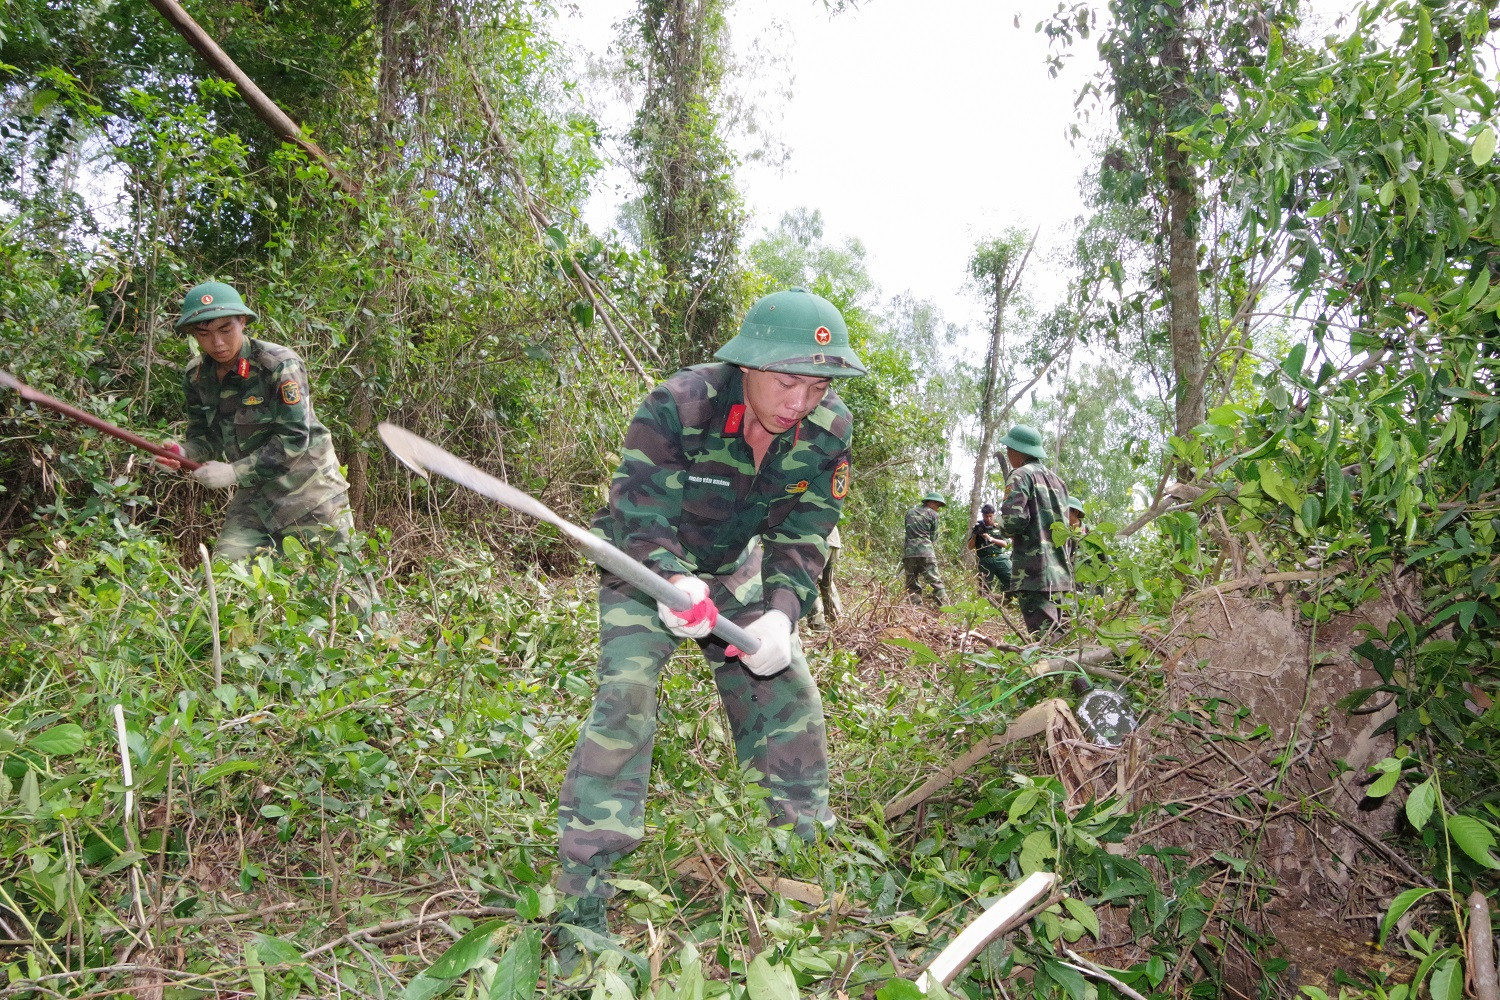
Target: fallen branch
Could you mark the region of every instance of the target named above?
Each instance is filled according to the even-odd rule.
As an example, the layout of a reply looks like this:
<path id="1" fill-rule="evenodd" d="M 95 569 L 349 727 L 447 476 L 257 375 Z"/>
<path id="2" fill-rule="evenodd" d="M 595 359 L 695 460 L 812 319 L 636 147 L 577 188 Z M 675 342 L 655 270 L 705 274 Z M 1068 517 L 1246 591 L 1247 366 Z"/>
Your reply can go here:
<path id="1" fill-rule="evenodd" d="M 1065 953 L 1074 961 L 1061 963 L 1086 975 L 1100 979 L 1112 985 L 1118 991 L 1134 1000 L 1147 1000 L 1142 994 L 1128 986 L 1107 970 L 1069 948 L 1064 948 Z"/>
<path id="2" fill-rule="evenodd" d="M 1274 583 L 1304 581 L 1329 578 L 1348 572 L 1353 567 L 1345 562 L 1336 565 L 1306 570 L 1265 574 L 1257 573 L 1219 584 L 1194 592 L 1181 599 L 1180 604 L 1188 604 L 1212 596 Z"/>
<path id="3" fill-rule="evenodd" d="M 303 961 L 310 959 L 347 943 L 355 943 L 362 939 L 368 940 L 394 932 L 412 930 L 422 925 L 442 923 L 446 918 L 457 916 L 475 917 L 488 916 L 515 916 L 515 909 L 506 907 L 468 907 L 428 913 L 418 917 L 399 919 L 352 931 L 302 954 Z"/>
<path id="4" fill-rule="evenodd" d="M 322 164 L 341 189 L 353 197 L 359 194 L 358 188 L 337 166 L 329 155 L 304 133 L 300 125 L 267 96 L 175 0 L 149 0 L 152 5 L 200 55 L 217 74 L 234 83 L 244 101 L 258 117 L 282 139 L 298 146 Z"/>
<path id="5" fill-rule="evenodd" d="M 883 819 L 888 822 L 922 803 L 999 748 L 1014 742 L 1043 734 L 1058 710 L 1070 711 L 1062 699 L 1052 699 L 1032 707 L 1011 723 L 1002 733 L 988 737 L 975 745 L 962 755 L 941 769 L 914 791 L 891 802 L 883 809 Z"/>
<path id="6" fill-rule="evenodd" d="M 813 884 L 781 877 L 774 877 L 763 879 L 752 876 L 745 884 L 736 883 L 746 894 L 755 896 L 778 895 L 813 906 L 823 905 L 828 898 L 822 888 Z M 723 869 L 716 869 L 705 855 L 685 857 L 672 868 L 677 874 L 702 882 L 712 882 L 725 890 L 726 884 L 721 876 Z M 836 893 L 833 898 L 836 905 L 842 905 L 843 895 Z"/>
<path id="7" fill-rule="evenodd" d="M 946 987 L 973 959 L 988 944 L 1021 923 L 1032 904 L 1052 891 L 1058 883 L 1058 875 L 1048 872 L 1035 872 L 1004 894 L 987 908 L 938 954 L 916 981 L 917 987 L 925 993 L 934 979 Z"/>

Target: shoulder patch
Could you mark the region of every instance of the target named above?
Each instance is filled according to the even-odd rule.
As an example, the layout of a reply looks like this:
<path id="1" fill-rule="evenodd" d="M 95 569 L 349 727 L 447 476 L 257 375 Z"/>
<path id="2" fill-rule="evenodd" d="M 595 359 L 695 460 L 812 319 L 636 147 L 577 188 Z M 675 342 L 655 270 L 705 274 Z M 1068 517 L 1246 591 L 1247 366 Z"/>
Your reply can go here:
<path id="1" fill-rule="evenodd" d="M 282 402 L 286 405 L 294 405 L 301 401 L 301 395 L 300 386 L 295 379 L 287 379 L 280 384 L 279 391 Z"/>
<path id="2" fill-rule="evenodd" d="M 851 478 L 850 463 L 847 459 L 839 461 L 832 473 L 830 484 L 830 492 L 833 498 L 841 500 L 846 497 L 849 491 Z"/>

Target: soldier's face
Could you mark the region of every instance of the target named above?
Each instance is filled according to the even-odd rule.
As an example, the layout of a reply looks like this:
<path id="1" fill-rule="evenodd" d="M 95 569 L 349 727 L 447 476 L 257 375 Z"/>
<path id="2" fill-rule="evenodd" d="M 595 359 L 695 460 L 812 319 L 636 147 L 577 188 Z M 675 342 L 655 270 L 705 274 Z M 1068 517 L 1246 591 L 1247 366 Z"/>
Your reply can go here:
<path id="1" fill-rule="evenodd" d="M 742 368 L 745 398 L 747 408 L 764 430 L 774 436 L 792 429 L 818 406 L 828 390 L 830 383 L 828 378 L 772 372 Z"/>
<path id="2" fill-rule="evenodd" d="M 218 363 L 224 364 L 236 357 L 242 349 L 244 340 L 243 331 L 247 322 L 245 316 L 228 316 L 193 325 L 190 329 L 201 350 Z"/>

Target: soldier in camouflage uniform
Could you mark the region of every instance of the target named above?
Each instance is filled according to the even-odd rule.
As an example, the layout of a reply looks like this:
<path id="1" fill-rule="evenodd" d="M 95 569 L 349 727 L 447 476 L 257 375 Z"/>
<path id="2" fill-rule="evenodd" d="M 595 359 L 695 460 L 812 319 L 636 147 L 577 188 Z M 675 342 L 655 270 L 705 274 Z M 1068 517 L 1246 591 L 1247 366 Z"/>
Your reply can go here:
<path id="1" fill-rule="evenodd" d="M 208 488 L 234 489 L 214 554 L 230 561 L 242 560 L 262 548 L 278 548 L 286 537 L 295 536 L 304 543 L 347 543 L 353 526 L 344 478 L 328 431 L 314 415 L 307 374 L 300 358 L 288 348 L 245 336 L 246 322 L 258 318 L 230 285 L 207 281 L 188 291 L 175 327 L 192 334 L 201 351 L 186 367 L 184 382 L 188 416 L 185 442 L 171 447 L 186 458 L 204 463 L 190 475 Z"/>
<path id="2" fill-rule="evenodd" d="M 903 562 L 907 592 L 920 600 L 923 596 L 923 585 L 930 587 L 935 605 L 940 608 L 947 603 L 946 590 L 939 574 L 935 548 L 940 526 L 939 512 L 947 503 L 941 492 L 930 492 L 924 496 L 922 502 L 907 512 L 905 520 L 905 538 L 903 552 Z"/>
<path id="3" fill-rule="evenodd" d="M 1073 590 L 1072 577 L 1065 549 L 1053 542 L 1052 525 L 1067 523 L 1068 495 L 1062 480 L 1043 464 L 1045 451 L 1039 431 L 1025 425 L 1016 425 L 1000 440 L 1008 449 L 1008 459 L 1013 471 L 1008 478 L 1000 512 L 1000 528 L 1013 541 L 1012 578 L 1025 624 L 1035 638 L 1043 638 L 1050 630 L 1061 628 L 1061 615 L 1053 596 Z"/>
<path id="4" fill-rule="evenodd" d="M 1011 543 L 995 521 L 996 509 L 993 504 L 985 503 L 981 509 L 981 519 L 972 529 L 967 546 L 975 551 L 979 574 L 980 590 L 985 593 L 997 592 L 1003 595 L 1012 589 L 1012 566 L 1009 548 Z"/>
<path id="5" fill-rule="evenodd" d="M 796 289 L 768 295 L 752 305 L 737 336 L 714 355 L 722 363 L 698 365 L 679 372 L 649 393 L 627 431 L 621 464 L 612 478 L 608 505 L 596 515 L 592 530 L 676 583 L 695 605 L 679 614 L 606 572 L 600 588 L 600 657 L 593 709 L 581 733 L 559 796 L 560 870 L 556 886 L 569 896 L 556 922 L 605 933 L 610 866 L 642 841 L 661 671 L 684 638 L 695 639 L 713 671 L 741 762 L 761 773 L 772 820 L 810 839 L 835 824 L 829 804 L 825 725 L 821 701 L 794 627 L 812 606 L 833 531 L 850 487 L 851 415 L 830 386 L 833 379 L 864 374 L 837 308 L 821 297 Z M 710 633 L 718 614 L 725 614 L 760 639 L 758 652 L 744 655 Z M 559 933 L 565 966 L 576 961 L 576 936 L 565 925 Z"/>

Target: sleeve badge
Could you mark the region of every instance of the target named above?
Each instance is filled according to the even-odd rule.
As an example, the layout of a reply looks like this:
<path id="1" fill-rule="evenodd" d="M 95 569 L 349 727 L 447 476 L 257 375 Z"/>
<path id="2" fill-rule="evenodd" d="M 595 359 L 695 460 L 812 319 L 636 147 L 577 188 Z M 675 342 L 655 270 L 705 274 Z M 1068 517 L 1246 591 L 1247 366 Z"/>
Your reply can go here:
<path id="1" fill-rule="evenodd" d="M 280 384 L 279 390 L 281 399 L 284 404 L 289 406 L 299 403 L 302 397 L 299 383 L 294 379 L 288 379 Z"/>
<path id="2" fill-rule="evenodd" d="M 842 500 L 849 492 L 851 479 L 850 462 L 846 459 L 840 461 L 836 466 L 832 474 L 830 484 L 830 491 L 833 498 Z"/>

